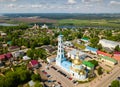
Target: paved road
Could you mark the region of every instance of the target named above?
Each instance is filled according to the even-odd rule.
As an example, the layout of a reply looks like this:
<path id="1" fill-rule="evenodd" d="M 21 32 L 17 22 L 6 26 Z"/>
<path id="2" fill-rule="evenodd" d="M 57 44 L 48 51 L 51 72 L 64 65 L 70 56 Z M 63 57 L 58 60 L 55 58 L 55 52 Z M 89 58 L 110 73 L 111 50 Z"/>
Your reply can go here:
<path id="1" fill-rule="evenodd" d="M 120 74 L 120 67 L 116 66 L 114 70 L 113 70 L 111 74 L 109 74 L 101 79 L 102 80 L 98 82 L 98 85 L 97 83 L 93 86 L 98 87 L 108 87 L 111 82 L 117 78 Z"/>

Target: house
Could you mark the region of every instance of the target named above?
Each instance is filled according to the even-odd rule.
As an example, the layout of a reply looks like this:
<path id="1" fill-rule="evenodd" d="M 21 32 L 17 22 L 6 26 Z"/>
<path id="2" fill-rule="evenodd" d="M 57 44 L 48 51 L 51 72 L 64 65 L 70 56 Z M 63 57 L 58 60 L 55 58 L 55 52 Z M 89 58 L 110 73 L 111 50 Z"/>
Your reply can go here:
<path id="1" fill-rule="evenodd" d="M 112 54 L 106 53 L 101 51 L 97 51 L 97 54 L 103 56 L 113 57 L 112 56 Z"/>
<path id="2" fill-rule="evenodd" d="M 114 55 L 119 56 L 120 56 L 120 52 L 114 52 Z"/>
<path id="3" fill-rule="evenodd" d="M 5 54 L 6 59 L 8 59 L 12 58 L 12 54 L 10 53 L 6 53 L 8 54 Z"/>
<path id="4" fill-rule="evenodd" d="M 42 29 L 48 29 L 48 27 L 45 23 L 41 28 Z"/>
<path id="5" fill-rule="evenodd" d="M 23 60 L 30 60 L 31 58 L 27 56 L 23 56 Z"/>
<path id="6" fill-rule="evenodd" d="M 12 41 L 8 41 L 7 44 L 10 45 L 12 44 Z"/>
<path id="7" fill-rule="evenodd" d="M 16 51 L 20 50 L 20 47 L 16 46 L 12 46 L 8 48 L 8 51 Z"/>
<path id="8" fill-rule="evenodd" d="M 89 42 L 89 38 L 87 38 L 84 37 L 80 39 L 82 40 L 80 41 L 87 42 L 85 43 Z"/>
<path id="9" fill-rule="evenodd" d="M 28 67 L 29 69 L 34 68 L 39 68 L 39 62 L 36 60 L 31 60 L 28 65 Z"/>
<path id="10" fill-rule="evenodd" d="M 66 41 L 63 43 L 65 45 L 63 46 L 72 47 L 73 45 L 71 41 Z"/>
<path id="11" fill-rule="evenodd" d="M 118 61 L 120 61 L 120 55 L 114 55 L 113 58 Z"/>
<path id="12" fill-rule="evenodd" d="M 1 55 L 0 56 L 0 60 L 4 60 L 5 59 L 5 55 L 3 54 Z"/>
<path id="13" fill-rule="evenodd" d="M 29 87 L 35 87 L 35 82 L 31 80 L 31 81 L 28 82 Z"/>
<path id="14" fill-rule="evenodd" d="M 32 28 L 28 28 L 31 29 L 39 29 L 40 28 L 39 25 L 35 24 L 34 25 Z"/>
<path id="15" fill-rule="evenodd" d="M 92 53 L 97 54 L 98 49 L 88 46 L 86 46 L 85 51 L 88 51 Z"/>
<path id="16" fill-rule="evenodd" d="M 3 32 L 1 32 L 0 36 L 1 34 L 1 38 L 2 37 L 6 36 L 7 34 Z"/>
<path id="17" fill-rule="evenodd" d="M 101 43 L 102 47 L 106 47 L 112 49 L 113 50 L 118 44 L 120 47 L 120 43 L 118 42 L 113 41 L 104 39 L 101 39 L 99 42 L 100 45 Z"/>
<path id="18" fill-rule="evenodd" d="M 113 57 L 115 60 L 120 61 L 120 52 L 114 52 Z"/>
<path id="19" fill-rule="evenodd" d="M 21 57 L 19 56 L 24 56 L 25 53 L 21 50 L 13 52 L 12 53 L 13 57 L 16 58 Z"/>
<path id="20" fill-rule="evenodd" d="M 50 53 L 51 54 L 55 52 L 56 50 L 56 48 L 50 45 L 45 45 L 41 47 L 41 48 L 45 49 L 48 54 Z"/>
<path id="21" fill-rule="evenodd" d="M 118 62 L 116 60 L 110 57 L 106 56 L 100 56 L 101 60 L 105 62 L 107 63 L 105 64 L 111 65 L 111 66 L 116 64 Z"/>
<path id="22" fill-rule="evenodd" d="M 55 61 L 56 55 L 52 55 L 52 56 L 47 57 L 47 61 L 50 63 Z"/>
<path id="23" fill-rule="evenodd" d="M 77 54 L 78 54 L 80 58 L 84 58 L 83 57 L 85 58 L 87 56 L 84 52 L 74 49 L 73 50 L 68 52 L 67 54 L 67 58 L 68 57 L 72 59 L 75 59 Z"/>
<path id="24" fill-rule="evenodd" d="M 83 61 L 82 63 L 84 67 L 85 67 L 89 70 L 94 69 L 94 64 L 90 63 L 92 62 L 87 61 Z"/>

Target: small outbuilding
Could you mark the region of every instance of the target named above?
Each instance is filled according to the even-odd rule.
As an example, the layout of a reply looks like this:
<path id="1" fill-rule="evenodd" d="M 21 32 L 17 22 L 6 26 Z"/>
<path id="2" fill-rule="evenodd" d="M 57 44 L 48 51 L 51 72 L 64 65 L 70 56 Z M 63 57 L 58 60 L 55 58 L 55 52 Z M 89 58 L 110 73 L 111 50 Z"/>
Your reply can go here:
<path id="1" fill-rule="evenodd" d="M 88 51 L 92 53 L 97 54 L 98 49 L 88 46 L 86 46 L 85 51 Z"/>

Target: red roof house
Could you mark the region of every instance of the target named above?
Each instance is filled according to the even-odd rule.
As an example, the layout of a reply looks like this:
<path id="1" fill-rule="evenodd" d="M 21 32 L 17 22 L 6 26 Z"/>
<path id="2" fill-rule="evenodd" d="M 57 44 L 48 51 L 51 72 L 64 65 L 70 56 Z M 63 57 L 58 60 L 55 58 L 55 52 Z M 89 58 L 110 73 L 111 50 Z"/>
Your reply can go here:
<path id="1" fill-rule="evenodd" d="M 1 60 L 5 59 L 5 55 L 3 54 L 1 55 L 0 56 L 0 60 Z"/>
<path id="2" fill-rule="evenodd" d="M 36 60 L 31 60 L 29 64 L 31 64 L 28 66 L 31 66 L 33 68 L 37 68 L 39 66 L 39 62 Z"/>
<path id="3" fill-rule="evenodd" d="M 118 56 L 119 55 L 120 57 L 120 52 L 113 52 L 115 53 L 113 54 Z"/>
<path id="4" fill-rule="evenodd" d="M 8 59 L 9 59 L 13 56 L 12 55 L 11 53 L 7 53 L 6 55 L 5 53 L 5 57 Z"/>
<path id="5" fill-rule="evenodd" d="M 100 55 L 105 56 L 112 57 L 112 54 L 109 54 L 101 51 L 97 51 L 97 54 Z"/>
<path id="6" fill-rule="evenodd" d="M 113 58 L 119 61 L 120 61 L 120 56 L 118 55 L 114 55 Z"/>

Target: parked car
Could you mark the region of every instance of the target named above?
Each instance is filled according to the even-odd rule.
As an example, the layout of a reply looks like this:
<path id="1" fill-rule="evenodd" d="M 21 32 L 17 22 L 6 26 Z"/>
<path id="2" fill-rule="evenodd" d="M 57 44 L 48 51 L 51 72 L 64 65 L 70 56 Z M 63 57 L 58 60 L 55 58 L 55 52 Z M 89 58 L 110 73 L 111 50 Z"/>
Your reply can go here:
<path id="1" fill-rule="evenodd" d="M 57 83 L 61 85 L 61 83 L 59 82 Z"/>
<path id="2" fill-rule="evenodd" d="M 117 77 L 117 80 L 120 80 L 120 77 Z"/>
<path id="3" fill-rule="evenodd" d="M 68 76 L 66 77 L 70 80 L 72 80 L 72 78 Z"/>
<path id="4" fill-rule="evenodd" d="M 55 70 L 56 70 L 58 69 L 53 66 L 50 67 L 53 68 Z"/>

